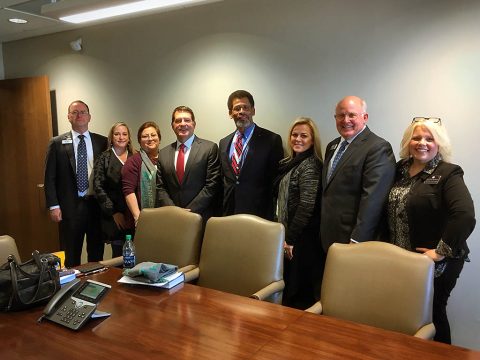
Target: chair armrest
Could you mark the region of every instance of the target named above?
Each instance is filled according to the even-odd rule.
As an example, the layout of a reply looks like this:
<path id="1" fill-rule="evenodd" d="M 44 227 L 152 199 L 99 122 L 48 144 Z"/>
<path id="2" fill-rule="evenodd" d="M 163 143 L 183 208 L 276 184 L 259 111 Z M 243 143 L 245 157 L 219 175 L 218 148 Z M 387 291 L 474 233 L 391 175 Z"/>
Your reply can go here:
<path id="1" fill-rule="evenodd" d="M 179 269 L 178 270 L 178 271 L 183 272 L 185 277 L 185 282 L 190 282 L 194 280 L 198 279 L 200 270 L 197 266 L 193 265 L 188 265 Z"/>
<path id="2" fill-rule="evenodd" d="M 320 301 L 318 301 L 310 307 L 305 310 L 307 312 L 313 313 L 316 314 L 322 314 L 323 309 Z"/>
<path id="3" fill-rule="evenodd" d="M 278 292 L 283 291 L 285 284 L 283 280 L 279 280 L 281 281 L 276 281 L 268 285 L 267 286 L 251 295 L 250 298 L 253 298 L 259 300 L 263 300 L 272 295 Z"/>
<path id="4" fill-rule="evenodd" d="M 110 259 L 99 261 L 100 264 L 105 266 L 112 267 L 121 266 L 123 263 L 123 257 L 121 256 L 119 257 L 117 257 Z"/>
<path id="5" fill-rule="evenodd" d="M 432 340 L 436 332 L 435 325 L 434 327 L 433 323 L 428 323 L 430 324 L 425 325 L 418 330 L 414 335 L 414 337 L 416 337 L 428 340 Z"/>

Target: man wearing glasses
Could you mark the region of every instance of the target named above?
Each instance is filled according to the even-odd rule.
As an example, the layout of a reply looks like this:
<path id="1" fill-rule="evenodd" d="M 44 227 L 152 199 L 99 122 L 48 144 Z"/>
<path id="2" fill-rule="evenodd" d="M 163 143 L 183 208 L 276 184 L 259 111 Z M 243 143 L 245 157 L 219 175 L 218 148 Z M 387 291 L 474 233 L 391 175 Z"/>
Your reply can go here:
<path id="1" fill-rule="evenodd" d="M 230 118 L 234 121 L 237 130 L 220 140 L 219 146 L 223 192 L 223 215 L 244 214 L 252 214 L 273 221 L 273 181 L 277 175 L 279 162 L 283 157 L 283 150 L 282 141 L 280 136 L 255 124 L 253 118 L 255 111 L 253 95 L 244 90 L 238 90 L 229 95 L 227 103 Z"/>
<path id="2" fill-rule="evenodd" d="M 366 124 L 368 120 L 367 106 L 365 101 L 355 96 L 347 96 L 337 104 L 335 114 L 336 126 L 340 136 L 326 146 L 325 162 L 322 172 L 322 182 L 323 186 L 321 218 L 321 239 L 323 248 L 326 254 L 330 245 L 334 242 L 344 243 L 369 241 L 376 239 L 381 214 L 394 179 L 395 167 L 395 158 L 390 143 L 373 133 Z"/>
<path id="3" fill-rule="evenodd" d="M 100 224 L 100 208 L 93 195 L 92 181 L 94 160 L 107 148 L 107 138 L 88 131 L 88 127 L 91 117 L 87 104 L 77 99 L 68 106 L 68 119 L 73 130 L 53 138 L 49 143 L 46 157 L 44 186 L 46 199 L 46 204 L 49 209 L 51 219 L 59 224 L 60 248 L 66 252 L 65 266 L 70 267 L 80 265 L 83 241 L 86 234 L 88 261 L 99 261 L 103 259 L 103 251 L 104 247 Z"/>

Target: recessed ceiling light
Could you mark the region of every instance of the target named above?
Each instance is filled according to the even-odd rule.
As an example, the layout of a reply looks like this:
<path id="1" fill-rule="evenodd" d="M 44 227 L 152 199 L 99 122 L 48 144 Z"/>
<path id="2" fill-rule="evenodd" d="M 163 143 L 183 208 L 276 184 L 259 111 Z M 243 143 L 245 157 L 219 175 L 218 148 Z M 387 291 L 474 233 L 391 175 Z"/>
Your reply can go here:
<path id="1" fill-rule="evenodd" d="M 10 22 L 18 24 L 24 24 L 28 22 L 27 20 L 19 18 L 10 18 L 9 21 Z"/>
<path id="2" fill-rule="evenodd" d="M 211 1 L 220 1 L 218 0 L 141 0 L 143 1 L 138 1 L 121 5 L 89 11 L 68 16 L 61 17 L 58 19 L 68 22 L 77 24 L 111 17 L 155 9 L 189 5 L 197 3 L 203 3 Z"/>

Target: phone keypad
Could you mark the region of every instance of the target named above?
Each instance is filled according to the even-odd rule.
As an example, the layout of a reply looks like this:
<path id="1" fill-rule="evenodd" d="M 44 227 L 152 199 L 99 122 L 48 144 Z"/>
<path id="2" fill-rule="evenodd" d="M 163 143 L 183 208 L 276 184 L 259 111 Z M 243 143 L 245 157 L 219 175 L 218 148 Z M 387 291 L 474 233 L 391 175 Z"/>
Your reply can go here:
<path id="1" fill-rule="evenodd" d="M 71 299 L 58 309 L 56 313 L 56 317 L 52 320 L 75 330 L 77 330 L 90 316 L 95 310 L 96 306 L 87 305 L 81 302 L 77 302 Z"/>

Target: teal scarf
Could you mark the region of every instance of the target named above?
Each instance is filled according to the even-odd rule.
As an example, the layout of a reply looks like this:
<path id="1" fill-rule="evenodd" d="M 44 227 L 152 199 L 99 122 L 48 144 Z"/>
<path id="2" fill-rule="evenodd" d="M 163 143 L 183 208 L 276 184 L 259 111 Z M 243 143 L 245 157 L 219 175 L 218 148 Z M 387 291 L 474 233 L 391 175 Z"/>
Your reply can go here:
<path id="1" fill-rule="evenodd" d="M 140 177 L 141 209 L 148 208 L 155 208 L 156 192 L 156 173 L 157 169 L 143 149 L 140 149 L 140 153 L 142 160 L 141 170 Z"/>

